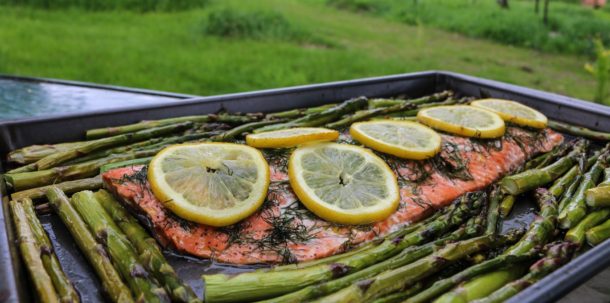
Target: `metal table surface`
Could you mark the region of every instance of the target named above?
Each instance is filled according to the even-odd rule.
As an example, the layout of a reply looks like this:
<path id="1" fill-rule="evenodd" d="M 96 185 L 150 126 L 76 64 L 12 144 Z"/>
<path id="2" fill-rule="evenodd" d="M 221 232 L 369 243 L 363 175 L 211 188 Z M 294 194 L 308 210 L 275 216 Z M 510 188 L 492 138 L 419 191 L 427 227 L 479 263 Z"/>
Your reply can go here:
<path id="1" fill-rule="evenodd" d="M 166 102 L 174 102 L 191 98 L 196 96 L 155 91 L 98 85 L 79 82 L 6 76 L 0 75 L 0 120 L 9 120 L 78 112 L 152 104 Z M 558 302 L 563 303 L 595 303 L 610 302 L 610 288 L 607 283 L 610 279 L 610 268 L 593 277 L 586 283 L 577 288 Z"/>
<path id="2" fill-rule="evenodd" d="M 172 102 L 190 98 L 194 96 L 144 90 L 122 88 L 110 86 L 99 86 L 85 83 L 42 79 L 35 79 L 20 77 L 0 76 L 0 120 L 9 120 L 41 116 L 45 116 L 123 107 L 127 106 L 156 104 L 166 102 Z"/>

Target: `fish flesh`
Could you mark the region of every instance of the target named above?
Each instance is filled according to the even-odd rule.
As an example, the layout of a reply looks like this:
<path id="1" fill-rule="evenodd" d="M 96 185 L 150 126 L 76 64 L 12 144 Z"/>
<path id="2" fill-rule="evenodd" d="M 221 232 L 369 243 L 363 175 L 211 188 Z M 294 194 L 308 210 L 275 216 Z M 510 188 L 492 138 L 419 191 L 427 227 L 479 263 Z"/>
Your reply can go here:
<path id="1" fill-rule="evenodd" d="M 150 189 L 146 176 L 146 166 L 132 166 L 110 170 L 103 174 L 104 186 L 151 228 L 152 233 L 162 245 L 190 255 L 232 264 L 281 263 L 300 262 L 322 258 L 343 252 L 360 244 L 382 236 L 422 219 L 446 205 L 464 193 L 485 188 L 503 176 L 519 168 L 530 158 L 542 152 L 548 152 L 563 141 L 562 135 L 549 129 L 537 131 L 510 126 L 502 138 L 490 140 L 475 139 L 442 134 L 442 151 L 431 159 L 419 161 L 401 159 L 381 153 L 376 153 L 385 160 L 396 174 L 399 183 L 401 199 L 397 211 L 385 220 L 371 224 L 355 226 L 341 225 L 325 221 L 309 211 L 299 202 L 288 183 L 287 165 L 290 149 L 263 150 L 271 171 L 271 183 L 266 200 L 256 213 L 236 224 L 225 227 L 213 227 L 187 221 L 176 216 L 155 197 Z M 338 140 L 343 143 L 355 144 L 346 132 Z"/>

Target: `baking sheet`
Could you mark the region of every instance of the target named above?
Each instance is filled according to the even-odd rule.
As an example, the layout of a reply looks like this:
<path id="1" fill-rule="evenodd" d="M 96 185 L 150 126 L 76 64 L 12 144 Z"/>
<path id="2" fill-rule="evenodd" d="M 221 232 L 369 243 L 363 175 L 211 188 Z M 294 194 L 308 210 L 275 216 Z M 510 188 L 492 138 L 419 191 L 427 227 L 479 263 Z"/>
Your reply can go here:
<path id="1" fill-rule="evenodd" d="M 85 129 L 130 123 L 146 119 L 156 119 L 174 116 L 211 113 L 221 110 L 248 112 L 264 111 L 269 112 L 342 101 L 356 96 L 385 97 L 404 94 L 410 97 L 417 97 L 446 89 L 450 89 L 462 94 L 483 97 L 489 96 L 517 100 L 540 110 L 551 118 L 606 131 L 610 131 L 610 111 L 605 107 L 561 96 L 492 81 L 446 72 L 425 72 L 418 73 L 263 91 L 210 97 L 194 98 L 177 103 L 148 106 L 137 106 L 119 110 L 106 110 L 39 119 L 29 119 L 0 123 L 0 155 L 4 161 L 6 153 L 16 148 L 39 143 L 52 143 L 82 139 Z M 513 302 L 552 302 L 606 267 L 610 261 L 610 240 L 578 258 L 511 300 Z M 76 286 L 86 302 L 97 302 L 102 300 L 98 287 L 99 282 L 59 220 L 55 216 L 47 215 L 40 219 L 51 235 L 60 260 L 69 277 L 75 281 Z M 12 242 L 10 228 L 5 219 L 7 203 L 3 203 L 3 209 L 0 213 L 0 222 L 9 229 L 7 234 L 0 231 L 0 276 L 5 277 L 7 282 L 0 284 L 0 298 L 9 301 L 28 301 L 27 280 L 21 269 L 14 245 L 8 245 Z M 167 251 L 168 258 L 180 276 L 193 286 L 200 296 L 203 288 L 200 275 L 206 272 L 232 272 L 249 270 L 243 267 L 216 264 L 191 258 L 180 257 Z M 512 215 L 517 220 L 509 220 L 506 224 L 528 225 L 533 204 L 521 203 Z M 591 260 L 598 260 L 594 265 L 587 265 Z M 1 192 L 2 197 L 6 200 L 6 192 Z M 7 164 L 1 162 L 0 170 Z"/>

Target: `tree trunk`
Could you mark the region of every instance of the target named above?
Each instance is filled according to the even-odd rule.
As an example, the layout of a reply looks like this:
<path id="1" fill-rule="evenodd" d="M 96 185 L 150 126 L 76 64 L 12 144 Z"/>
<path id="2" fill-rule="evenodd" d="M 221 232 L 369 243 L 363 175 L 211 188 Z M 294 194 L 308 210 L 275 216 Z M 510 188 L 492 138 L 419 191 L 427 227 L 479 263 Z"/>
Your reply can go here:
<path id="1" fill-rule="evenodd" d="M 548 13 L 550 0 L 545 0 L 544 3 L 543 20 L 544 24 L 547 25 L 548 25 Z"/>
<path id="2" fill-rule="evenodd" d="M 538 14 L 539 12 L 539 2 L 540 2 L 539 0 L 535 0 L 535 13 Z"/>
<path id="3" fill-rule="evenodd" d="M 509 8 L 509 4 L 508 0 L 497 0 L 497 2 L 500 6 L 501 7 L 505 9 L 508 9 Z"/>

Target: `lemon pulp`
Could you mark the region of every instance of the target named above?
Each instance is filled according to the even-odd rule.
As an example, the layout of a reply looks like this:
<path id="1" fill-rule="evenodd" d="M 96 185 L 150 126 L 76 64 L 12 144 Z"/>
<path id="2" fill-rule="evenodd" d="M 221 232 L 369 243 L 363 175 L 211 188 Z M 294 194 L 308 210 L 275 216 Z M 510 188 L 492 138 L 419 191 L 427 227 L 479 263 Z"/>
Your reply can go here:
<path id="1" fill-rule="evenodd" d="M 397 156 L 402 158 L 419 160 L 430 158 L 440 151 L 441 145 L 441 137 L 433 130 L 421 124 L 407 121 L 385 120 L 354 123 L 350 128 L 350 133 L 352 137 L 364 145 L 378 151 Z"/>
<path id="2" fill-rule="evenodd" d="M 202 143 L 198 144 L 183 144 L 171 146 L 158 153 L 149 163 L 148 177 L 153 192 L 158 199 L 175 214 L 183 218 L 200 223 L 215 226 L 223 226 L 235 223 L 245 218 L 255 212 L 265 199 L 269 183 L 269 168 L 267 163 L 260 152 L 254 148 L 244 145 L 225 143 Z"/>
<path id="3" fill-rule="evenodd" d="M 364 148 L 352 145 L 332 143 L 316 143 L 299 147 L 292 154 L 289 163 L 290 184 L 302 203 L 315 214 L 329 221 L 344 224 L 364 224 L 382 220 L 386 218 L 396 210 L 400 197 L 396 178 L 389 166 L 380 158 L 370 151 Z"/>

